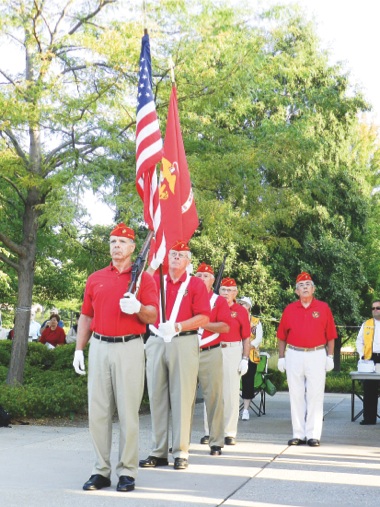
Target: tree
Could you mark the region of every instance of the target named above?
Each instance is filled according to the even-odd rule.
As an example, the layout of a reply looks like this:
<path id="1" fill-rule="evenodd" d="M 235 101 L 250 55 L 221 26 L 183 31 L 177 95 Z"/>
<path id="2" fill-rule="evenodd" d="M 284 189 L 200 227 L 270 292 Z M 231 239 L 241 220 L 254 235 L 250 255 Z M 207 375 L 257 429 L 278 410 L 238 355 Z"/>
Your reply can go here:
<path id="1" fill-rule="evenodd" d="M 104 139 L 111 130 L 113 117 L 112 104 L 117 94 L 117 81 L 126 69 L 107 60 L 112 29 L 107 32 L 95 22 L 105 22 L 102 13 L 117 0 L 91 0 L 85 3 L 68 1 L 64 6 L 61 2 L 52 1 L 47 4 L 42 1 L 17 0 L 10 2 L 1 1 L 1 38 L 23 55 L 24 67 L 13 71 L 0 69 L 3 80 L 0 94 L 1 140 L 0 177 L 0 241 L 2 245 L 0 260 L 16 272 L 18 281 L 15 332 L 11 361 L 7 382 L 11 384 L 23 382 L 23 368 L 26 352 L 30 311 L 38 244 L 37 240 L 39 230 L 51 228 L 62 223 L 70 223 L 78 210 L 65 200 L 65 188 L 76 185 L 85 172 L 84 167 L 106 154 L 107 143 Z"/>

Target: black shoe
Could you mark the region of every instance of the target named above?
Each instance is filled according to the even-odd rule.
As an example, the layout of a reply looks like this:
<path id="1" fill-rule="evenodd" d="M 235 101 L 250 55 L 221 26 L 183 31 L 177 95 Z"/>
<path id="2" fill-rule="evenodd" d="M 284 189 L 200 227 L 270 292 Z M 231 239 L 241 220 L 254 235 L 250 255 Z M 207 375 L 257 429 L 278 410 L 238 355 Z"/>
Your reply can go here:
<path id="1" fill-rule="evenodd" d="M 140 460 L 139 462 L 139 466 L 143 468 L 151 468 L 163 466 L 168 466 L 168 459 L 164 458 L 160 458 L 153 456 L 149 455 L 145 460 Z"/>
<path id="2" fill-rule="evenodd" d="M 360 425 L 376 425 L 376 422 L 371 422 L 364 420 L 363 419 L 360 423 Z"/>
<path id="3" fill-rule="evenodd" d="M 315 447 L 320 446 L 320 441 L 317 439 L 308 439 L 307 442 L 308 445 L 312 447 Z"/>
<path id="4" fill-rule="evenodd" d="M 235 445 L 236 443 L 236 439 L 233 437 L 228 437 L 230 436 L 226 437 L 225 437 L 224 441 L 225 445 Z"/>
<path id="5" fill-rule="evenodd" d="M 89 480 L 83 485 L 83 490 L 89 491 L 94 490 L 98 490 L 103 488 L 108 487 L 112 484 L 111 483 L 110 479 L 103 476 L 99 474 L 96 474 L 91 476 Z"/>
<path id="6" fill-rule="evenodd" d="M 306 439 L 293 438 L 288 441 L 288 445 L 290 446 L 294 445 L 293 446 L 303 445 L 306 444 Z"/>
<path id="7" fill-rule="evenodd" d="M 126 492 L 131 491 L 135 489 L 135 480 L 133 477 L 127 476 L 119 476 L 119 481 L 117 485 L 117 491 L 122 492 Z"/>
<path id="8" fill-rule="evenodd" d="M 215 456 L 217 456 L 222 454 L 221 447 L 219 446 L 211 446 L 210 453 L 210 455 Z"/>
<path id="9" fill-rule="evenodd" d="M 209 435 L 206 435 L 202 437 L 200 441 L 201 444 L 205 444 L 208 445 L 209 443 Z"/>
<path id="10" fill-rule="evenodd" d="M 188 460 L 184 458 L 175 458 L 174 465 L 174 469 L 176 470 L 187 469 L 188 467 Z"/>

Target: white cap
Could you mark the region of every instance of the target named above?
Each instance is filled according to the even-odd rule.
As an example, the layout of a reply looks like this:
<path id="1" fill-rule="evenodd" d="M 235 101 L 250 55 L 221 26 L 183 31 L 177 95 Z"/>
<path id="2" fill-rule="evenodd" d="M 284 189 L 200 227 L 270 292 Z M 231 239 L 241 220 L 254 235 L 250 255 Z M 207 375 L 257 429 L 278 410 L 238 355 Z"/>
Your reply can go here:
<path id="1" fill-rule="evenodd" d="M 245 296 L 240 298 L 238 298 L 237 301 L 240 305 L 241 304 L 243 303 L 248 304 L 251 308 L 252 306 L 252 302 L 250 298 Z"/>

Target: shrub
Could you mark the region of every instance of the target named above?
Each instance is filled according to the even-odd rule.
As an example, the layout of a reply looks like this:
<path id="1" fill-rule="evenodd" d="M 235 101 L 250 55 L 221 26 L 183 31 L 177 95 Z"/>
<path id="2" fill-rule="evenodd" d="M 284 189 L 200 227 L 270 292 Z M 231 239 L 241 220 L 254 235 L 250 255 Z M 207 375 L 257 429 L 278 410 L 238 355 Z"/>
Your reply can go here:
<path id="1" fill-rule="evenodd" d="M 13 418 L 28 417 L 38 418 L 47 417 L 63 417 L 87 413 L 87 377 L 77 375 L 72 366 L 75 344 L 65 345 L 49 351 L 42 343 L 28 343 L 28 350 L 26 358 L 24 373 L 24 386 L 9 386 L 3 383 L 0 393 L 0 402 L 11 414 Z M 0 362 L 0 381 L 4 383 L 6 379 L 9 364 L 11 345 L 3 340 L 0 344 L 0 359 L 6 363 Z"/>

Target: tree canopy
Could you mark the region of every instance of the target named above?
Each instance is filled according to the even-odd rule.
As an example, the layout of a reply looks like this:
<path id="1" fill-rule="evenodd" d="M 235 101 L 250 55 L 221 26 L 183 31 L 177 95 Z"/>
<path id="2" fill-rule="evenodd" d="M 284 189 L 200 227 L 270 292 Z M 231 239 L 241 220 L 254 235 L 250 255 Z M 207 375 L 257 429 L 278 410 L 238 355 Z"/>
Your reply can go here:
<path id="1" fill-rule="evenodd" d="M 309 270 L 318 286 L 317 295 L 329 303 L 339 325 L 358 325 L 366 312 L 368 301 L 379 290 L 376 225 L 379 211 L 376 188 L 379 169 L 377 132 L 363 121 L 361 114 L 370 108 L 362 94 L 354 88 L 344 68 L 330 65 L 326 52 L 321 50 L 314 25 L 296 5 L 259 11 L 206 0 L 149 2 L 146 14 L 151 41 L 154 88 L 161 128 L 164 133 L 170 86 L 168 57 L 174 60 L 182 131 L 201 224 L 191 243 L 195 261 L 207 261 L 217 268 L 227 253 L 225 274 L 236 278 L 241 292 L 254 298 L 255 310 L 262 315 L 267 336 L 274 336 L 274 320 L 294 297 L 294 281 L 298 271 Z M 27 327 L 32 299 L 47 302 L 72 299 L 79 304 L 87 275 L 108 263 L 107 229 L 89 224 L 83 190 L 105 188 L 117 211 L 115 220 L 123 219 L 139 231 L 140 242 L 146 233 L 142 224 L 142 205 L 135 189 L 135 103 L 142 14 L 136 3 L 122 0 L 69 0 L 63 4 L 58 1 L 0 0 L 0 44 L 15 53 L 11 65 L 0 64 L 0 301 L 15 304 L 16 336 L 8 381 L 22 382 L 22 371 L 27 342 Z"/>

